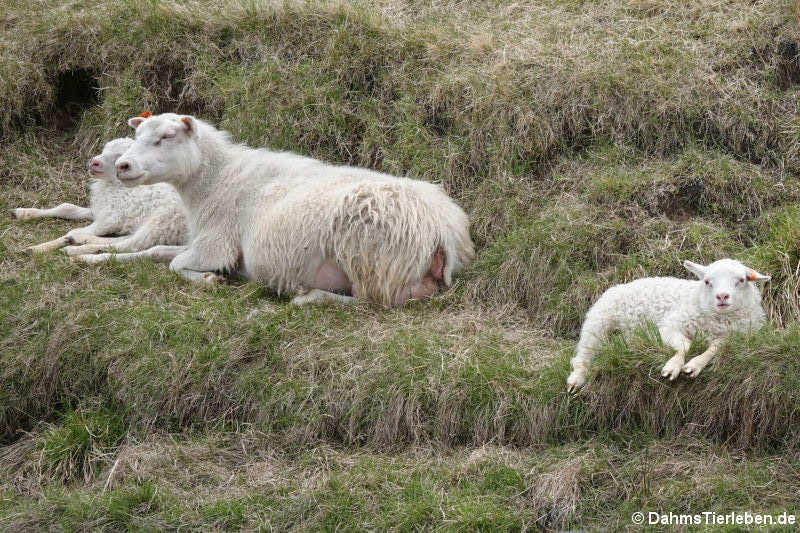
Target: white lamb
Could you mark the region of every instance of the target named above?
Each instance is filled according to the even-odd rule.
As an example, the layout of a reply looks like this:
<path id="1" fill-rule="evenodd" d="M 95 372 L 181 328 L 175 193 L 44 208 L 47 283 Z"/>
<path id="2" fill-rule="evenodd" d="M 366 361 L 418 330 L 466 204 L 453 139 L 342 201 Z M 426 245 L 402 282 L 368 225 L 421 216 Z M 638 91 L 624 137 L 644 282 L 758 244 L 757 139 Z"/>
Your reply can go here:
<path id="1" fill-rule="evenodd" d="M 191 280 L 213 282 L 222 279 L 218 273 L 233 272 L 247 278 L 262 281 L 279 293 L 299 294 L 308 289 L 312 292 L 294 298 L 296 305 L 316 301 L 352 302 L 359 297 L 389 306 L 432 295 L 440 282 L 449 285 L 453 274 L 465 266 L 474 255 L 466 214 L 436 185 L 359 168 L 333 165 L 291 153 L 254 149 L 232 143 L 228 134 L 194 117 L 164 114 L 148 118 L 136 117 L 128 121 L 136 130 L 136 141 L 117 162 L 117 176 L 127 185 L 167 182 L 177 189 L 185 205 L 194 238 L 189 248 L 172 259 L 170 269 Z"/>
<path id="2" fill-rule="evenodd" d="M 72 219 L 86 219 L 94 221 L 88 226 L 71 230 L 62 237 L 30 248 L 34 252 L 41 253 L 64 247 L 68 255 L 90 254 L 101 250 L 134 251 L 143 250 L 161 244 L 179 245 L 188 241 L 188 232 L 180 198 L 171 186 L 163 184 L 132 188 L 124 187 L 115 177 L 115 161 L 134 143 L 132 138 L 120 138 L 107 142 L 102 153 L 89 161 L 88 170 L 93 179 L 90 185 L 90 207 L 86 208 L 68 204 L 62 204 L 52 209 L 20 208 L 13 210 L 16 217 L 22 219 L 50 216 Z M 84 246 L 66 246 L 81 244 Z"/>
<path id="3" fill-rule="evenodd" d="M 589 364 L 599 346 L 612 330 L 628 331 L 649 321 L 657 325 L 662 341 L 677 351 L 664 367 L 661 375 L 673 380 L 683 372 L 695 378 L 714 356 L 727 333 L 760 328 L 765 322 L 765 314 L 761 305 L 760 291 L 754 282 L 770 280 L 769 276 L 763 275 L 733 259 L 721 259 L 707 266 L 684 261 L 682 265 L 698 277 L 697 281 L 666 277 L 645 278 L 612 287 L 603 294 L 587 313 L 572 362 L 573 370 L 567 380 L 568 388 L 572 393 L 584 385 Z M 708 350 L 685 363 L 685 356 L 690 346 L 690 339 L 698 332 L 708 333 L 712 339 Z"/>

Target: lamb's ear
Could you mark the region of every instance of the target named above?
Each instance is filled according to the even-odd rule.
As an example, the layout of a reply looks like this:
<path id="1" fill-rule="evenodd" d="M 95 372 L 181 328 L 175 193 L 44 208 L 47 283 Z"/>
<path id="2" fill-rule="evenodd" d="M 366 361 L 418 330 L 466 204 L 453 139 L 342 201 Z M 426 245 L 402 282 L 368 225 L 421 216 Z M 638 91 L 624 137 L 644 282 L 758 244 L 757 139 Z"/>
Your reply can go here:
<path id="1" fill-rule="evenodd" d="M 706 267 L 702 265 L 694 263 L 685 259 L 682 264 L 688 270 L 694 274 L 700 279 L 704 279 L 706 272 Z"/>
<path id="2" fill-rule="evenodd" d="M 194 119 L 190 116 L 181 116 L 180 119 L 184 125 L 186 133 L 190 136 L 196 133 L 196 124 Z"/>
<path id="3" fill-rule="evenodd" d="M 145 118 L 138 116 L 131 118 L 127 121 L 128 125 L 134 129 L 134 130 L 138 128 L 138 127 L 145 119 Z"/>
<path id="4" fill-rule="evenodd" d="M 769 281 L 771 278 L 771 276 L 762 274 L 752 269 L 749 269 L 746 276 L 749 281 Z"/>

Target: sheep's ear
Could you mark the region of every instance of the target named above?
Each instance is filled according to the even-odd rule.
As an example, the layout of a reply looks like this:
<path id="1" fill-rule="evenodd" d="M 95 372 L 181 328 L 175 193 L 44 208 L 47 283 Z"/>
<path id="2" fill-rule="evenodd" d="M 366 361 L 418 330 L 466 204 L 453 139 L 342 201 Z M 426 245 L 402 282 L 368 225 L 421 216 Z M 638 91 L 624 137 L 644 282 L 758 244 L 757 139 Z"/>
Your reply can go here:
<path id="1" fill-rule="evenodd" d="M 771 276 L 762 274 L 752 269 L 749 269 L 746 276 L 749 281 L 769 281 L 771 278 Z"/>
<path id="2" fill-rule="evenodd" d="M 127 121 L 128 125 L 134 129 L 137 129 L 140 124 L 145 120 L 145 118 L 138 116 L 137 117 L 133 117 L 131 118 Z"/>
<path id="3" fill-rule="evenodd" d="M 186 133 L 190 136 L 196 132 L 196 127 L 195 120 L 190 116 L 181 116 L 180 120 L 184 125 Z"/>
<path id="4" fill-rule="evenodd" d="M 685 268 L 694 274 L 700 279 L 704 278 L 706 274 L 706 267 L 702 265 L 685 260 L 683 262 L 684 269 Z"/>

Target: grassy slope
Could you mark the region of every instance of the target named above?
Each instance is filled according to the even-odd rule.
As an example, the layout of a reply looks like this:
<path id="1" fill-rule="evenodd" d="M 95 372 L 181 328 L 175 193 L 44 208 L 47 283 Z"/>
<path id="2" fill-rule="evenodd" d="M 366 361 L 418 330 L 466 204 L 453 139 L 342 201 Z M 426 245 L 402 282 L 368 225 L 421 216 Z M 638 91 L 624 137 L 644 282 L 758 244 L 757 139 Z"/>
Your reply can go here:
<path id="1" fill-rule="evenodd" d="M 363 306 L 351 309 L 294 309 L 253 283 L 205 289 L 178 280 L 159 264 L 76 266 L 61 256 L 31 257 L 20 252 L 71 227 L 59 221 L 16 222 L 0 214 L 0 439 L 0 527 L 17 530 L 64 529 L 414 529 L 461 530 L 584 527 L 619 529 L 638 508 L 695 512 L 709 509 L 796 510 L 798 451 L 798 287 L 795 274 L 800 255 L 800 185 L 797 172 L 797 13 L 790 2 L 659 2 L 427 3 L 387 0 L 357 7 L 326 3 L 100 2 L 3 2 L 0 18 L 0 178 L 5 186 L 0 213 L 11 207 L 85 201 L 84 161 L 105 140 L 125 133 L 124 119 L 144 109 L 189 111 L 219 123 L 241 140 L 441 182 L 467 209 L 481 253 L 453 290 L 436 300 L 390 311 Z M 764 295 L 774 325 L 759 334 L 731 339 L 722 358 L 695 381 L 664 384 L 657 373 L 670 353 L 648 333 L 610 342 L 585 393 L 572 400 L 563 392 L 569 354 L 583 311 L 607 285 L 647 274 L 679 274 L 681 258 L 708 261 L 723 255 L 738 257 L 774 276 Z M 84 79 L 99 85 L 97 94 L 81 86 Z"/>

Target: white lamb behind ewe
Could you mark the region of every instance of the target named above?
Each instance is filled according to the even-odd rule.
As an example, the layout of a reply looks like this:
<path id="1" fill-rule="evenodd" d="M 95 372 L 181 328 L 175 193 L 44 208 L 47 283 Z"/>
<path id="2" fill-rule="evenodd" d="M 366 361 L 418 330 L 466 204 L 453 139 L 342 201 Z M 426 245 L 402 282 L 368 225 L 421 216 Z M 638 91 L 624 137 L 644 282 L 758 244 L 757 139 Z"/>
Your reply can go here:
<path id="1" fill-rule="evenodd" d="M 688 261 L 683 261 L 683 266 L 698 277 L 697 281 L 666 277 L 645 278 L 609 288 L 587 312 L 575 353 L 571 362 L 573 370 L 567 380 L 569 392 L 574 392 L 585 384 L 588 367 L 599 346 L 612 330 L 628 331 L 649 321 L 656 325 L 664 343 L 676 350 L 675 355 L 663 366 L 662 375 L 673 381 L 683 372 L 695 378 L 717 352 L 727 333 L 760 328 L 765 322 L 765 314 L 761 305 L 760 291 L 754 282 L 770 280 L 769 276 L 763 275 L 735 260 L 722 259 L 705 266 Z M 685 363 L 685 356 L 690 346 L 690 339 L 698 332 L 708 333 L 712 339 L 708 350 Z"/>
<path id="2" fill-rule="evenodd" d="M 115 161 L 134 143 L 132 138 L 119 138 L 106 143 L 101 154 L 91 159 L 88 165 L 88 170 L 93 179 L 90 185 L 90 208 L 80 207 L 70 204 L 62 204 L 53 209 L 19 208 L 12 210 L 18 219 L 24 219 L 51 216 L 70 219 L 87 219 L 93 221 L 90 225 L 72 230 L 57 239 L 30 248 L 32 252 L 41 253 L 64 247 L 68 255 L 90 254 L 101 250 L 136 251 L 147 249 L 160 244 L 180 245 L 188 241 L 188 231 L 180 198 L 171 186 L 163 184 L 132 188 L 125 187 L 115 177 Z M 67 246 L 77 244 L 84 246 Z"/>
<path id="3" fill-rule="evenodd" d="M 463 268 L 474 255 L 466 214 L 440 187 L 421 181 L 396 177 L 363 168 L 333 165 L 291 153 L 249 148 L 231 143 L 229 134 L 193 117 L 168 113 L 147 118 L 135 117 L 128 122 L 136 131 L 135 142 L 117 162 L 117 177 L 128 186 L 165 182 L 175 187 L 183 200 L 194 238 L 189 248 L 172 259 L 170 269 L 191 280 L 213 282 L 223 279 L 218 273 L 235 273 L 246 278 L 262 281 L 277 292 L 298 295 L 292 302 L 300 304 L 316 301 L 352 302 L 361 297 L 389 307 L 432 295 L 440 282 L 449 286 L 453 274 Z"/>

